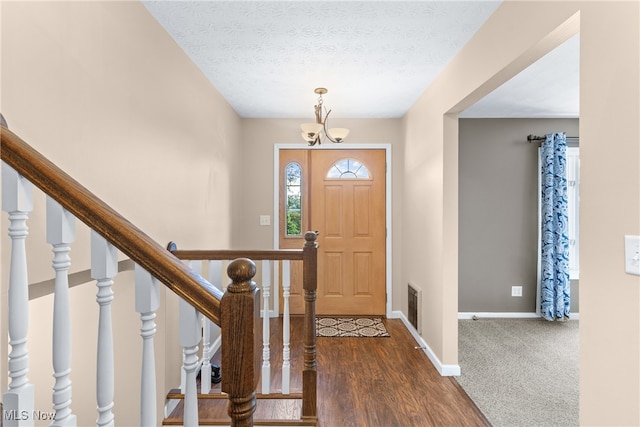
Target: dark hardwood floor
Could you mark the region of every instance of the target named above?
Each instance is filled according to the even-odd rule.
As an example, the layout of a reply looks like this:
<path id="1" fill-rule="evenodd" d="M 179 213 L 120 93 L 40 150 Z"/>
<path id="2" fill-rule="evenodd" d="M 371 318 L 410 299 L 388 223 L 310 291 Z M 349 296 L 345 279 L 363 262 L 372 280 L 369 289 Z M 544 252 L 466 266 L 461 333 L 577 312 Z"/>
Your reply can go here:
<path id="1" fill-rule="evenodd" d="M 317 338 L 318 379 L 318 427 L 387 427 L 458 426 L 489 426 L 489 423 L 453 377 L 441 377 L 423 351 L 414 347 L 418 345 L 402 322 L 396 319 L 385 319 L 384 322 L 391 336 L 387 338 Z M 300 400 L 259 399 L 254 419 L 280 418 L 285 419 L 299 419 L 301 405 Z M 291 392 L 301 391 L 302 347 L 302 318 L 292 318 L 291 324 L 292 377 Z M 226 400 L 208 398 L 200 400 L 199 411 L 201 424 L 211 424 L 226 417 Z M 271 324 L 272 338 L 272 386 L 279 390 L 281 384 L 278 367 L 281 363 L 281 341 L 278 337 L 281 329 L 281 319 L 273 319 Z M 178 423 L 181 416 L 182 404 L 163 423 L 167 425 Z M 219 363 L 219 354 L 213 358 L 214 363 Z M 212 393 L 219 392 L 220 386 L 216 385 Z"/>

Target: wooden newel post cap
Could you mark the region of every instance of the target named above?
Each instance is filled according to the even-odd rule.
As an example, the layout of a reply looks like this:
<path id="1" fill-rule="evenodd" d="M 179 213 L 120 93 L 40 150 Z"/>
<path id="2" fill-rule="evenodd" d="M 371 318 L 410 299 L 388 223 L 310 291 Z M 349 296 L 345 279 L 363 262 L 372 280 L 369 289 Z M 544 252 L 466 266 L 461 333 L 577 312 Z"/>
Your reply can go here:
<path id="1" fill-rule="evenodd" d="M 304 236 L 305 240 L 305 245 L 315 245 L 315 241 L 317 240 L 318 235 L 318 231 L 307 231 Z"/>
<path id="2" fill-rule="evenodd" d="M 245 258 L 239 258 L 232 261 L 227 268 L 227 274 L 232 281 L 232 282 L 227 288 L 227 292 L 238 293 L 253 291 L 256 287 L 256 284 L 252 280 L 256 273 L 256 265 L 252 260 Z"/>

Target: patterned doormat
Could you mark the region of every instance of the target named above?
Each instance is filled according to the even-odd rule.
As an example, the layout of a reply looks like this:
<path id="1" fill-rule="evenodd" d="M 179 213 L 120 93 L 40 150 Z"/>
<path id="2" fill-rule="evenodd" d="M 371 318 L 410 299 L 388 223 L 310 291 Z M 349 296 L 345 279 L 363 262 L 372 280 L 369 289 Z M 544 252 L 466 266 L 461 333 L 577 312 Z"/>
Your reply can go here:
<path id="1" fill-rule="evenodd" d="M 381 318 L 335 318 L 324 317 L 316 319 L 316 337 L 388 337 L 390 336 L 385 327 Z"/>

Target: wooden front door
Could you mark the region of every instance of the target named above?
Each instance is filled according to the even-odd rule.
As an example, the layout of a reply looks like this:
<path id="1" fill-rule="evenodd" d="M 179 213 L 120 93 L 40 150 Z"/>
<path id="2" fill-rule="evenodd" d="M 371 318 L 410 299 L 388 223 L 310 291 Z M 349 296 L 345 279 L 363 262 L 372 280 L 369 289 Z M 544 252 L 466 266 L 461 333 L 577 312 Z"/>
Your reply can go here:
<path id="1" fill-rule="evenodd" d="M 318 286 L 316 312 L 320 315 L 384 315 L 386 302 L 386 219 L 385 194 L 386 154 L 384 150 L 282 150 L 280 155 L 281 173 L 292 162 L 299 164 L 302 170 L 301 195 L 302 228 L 318 231 Z M 293 243 L 301 247 L 302 243 L 294 238 L 284 236 L 283 229 L 286 225 L 286 216 L 281 213 L 281 247 L 289 247 Z M 300 304 L 301 291 L 293 283 L 291 305 L 293 313 Z M 285 187 L 281 185 L 281 194 Z"/>

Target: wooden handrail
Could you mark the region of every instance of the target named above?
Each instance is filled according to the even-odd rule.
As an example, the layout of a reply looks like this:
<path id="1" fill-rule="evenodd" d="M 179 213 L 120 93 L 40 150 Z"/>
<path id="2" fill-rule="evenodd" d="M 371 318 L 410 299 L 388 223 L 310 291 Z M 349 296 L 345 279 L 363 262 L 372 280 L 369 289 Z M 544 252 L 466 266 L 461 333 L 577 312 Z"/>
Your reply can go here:
<path id="1" fill-rule="evenodd" d="M 0 127 L 1 159 L 33 184 L 55 200 L 78 219 L 94 230 L 204 315 L 216 324 L 220 326 L 220 303 L 223 293 L 194 273 L 179 259 L 157 243 L 54 164 L 5 127 Z"/>
<path id="2" fill-rule="evenodd" d="M 248 258 L 254 261 L 269 260 L 279 261 L 284 260 L 303 260 L 303 250 L 292 249 L 274 250 L 179 250 L 173 241 L 168 244 L 168 250 L 181 260 L 230 260 L 242 257 Z"/>

